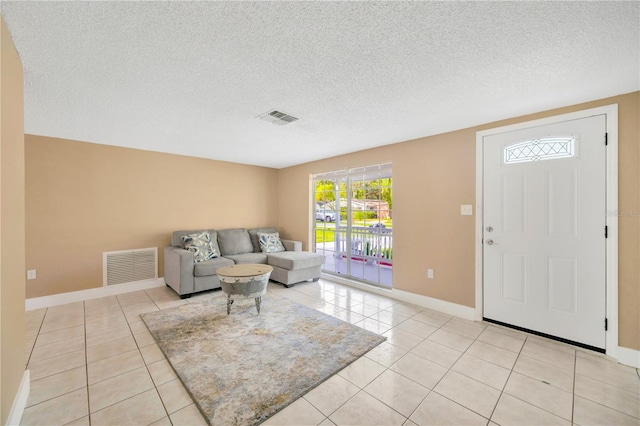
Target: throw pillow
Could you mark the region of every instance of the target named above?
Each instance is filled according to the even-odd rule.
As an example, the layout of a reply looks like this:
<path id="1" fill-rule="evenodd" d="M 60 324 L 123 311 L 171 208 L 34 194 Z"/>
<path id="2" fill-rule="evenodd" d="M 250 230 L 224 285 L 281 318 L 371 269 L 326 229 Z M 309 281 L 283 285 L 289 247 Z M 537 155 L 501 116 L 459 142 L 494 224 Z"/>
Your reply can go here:
<path id="1" fill-rule="evenodd" d="M 258 232 L 259 243 L 262 252 L 267 253 L 283 252 L 285 249 L 279 237 L 279 232 L 271 233 L 262 233 Z"/>
<path id="2" fill-rule="evenodd" d="M 218 256 L 219 256 L 211 240 L 210 234 L 206 231 L 201 233 L 191 234 L 182 237 L 184 243 L 185 249 L 194 253 L 194 262 L 197 263 L 209 260 Z"/>

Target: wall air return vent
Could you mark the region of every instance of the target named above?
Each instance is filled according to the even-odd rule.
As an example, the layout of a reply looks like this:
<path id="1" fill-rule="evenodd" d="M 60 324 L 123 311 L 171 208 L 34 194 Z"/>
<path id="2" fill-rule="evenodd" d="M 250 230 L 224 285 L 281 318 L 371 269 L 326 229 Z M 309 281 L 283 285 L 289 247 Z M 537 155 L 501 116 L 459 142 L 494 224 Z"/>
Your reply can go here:
<path id="1" fill-rule="evenodd" d="M 158 277 L 157 270 L 157 247 L 149 248 L 107 252 L 103 252 L 103 286 L 139 281 L 156 278 Z"/>
<path id="2" fill-rule="evenodd" d="M 300 119 L 296 117 L 275 109 L 259 116 L 258 118 L 278 125 L 284 125 L 289 124 Z"/>

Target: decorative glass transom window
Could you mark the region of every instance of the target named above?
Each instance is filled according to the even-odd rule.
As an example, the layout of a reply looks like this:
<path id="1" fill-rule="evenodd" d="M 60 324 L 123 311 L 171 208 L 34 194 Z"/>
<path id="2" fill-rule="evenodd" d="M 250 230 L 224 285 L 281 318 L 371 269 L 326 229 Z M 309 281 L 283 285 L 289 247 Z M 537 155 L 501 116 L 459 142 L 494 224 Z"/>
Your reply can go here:
<path id="1" fill-rule="evenodd" d="M 550 138 L 545 138 L 530 140 L 508 146 L 503 149 L 504 164 L 538 161 L 575 157 L 575 138 L 571 137 L 552 137 Z"/>

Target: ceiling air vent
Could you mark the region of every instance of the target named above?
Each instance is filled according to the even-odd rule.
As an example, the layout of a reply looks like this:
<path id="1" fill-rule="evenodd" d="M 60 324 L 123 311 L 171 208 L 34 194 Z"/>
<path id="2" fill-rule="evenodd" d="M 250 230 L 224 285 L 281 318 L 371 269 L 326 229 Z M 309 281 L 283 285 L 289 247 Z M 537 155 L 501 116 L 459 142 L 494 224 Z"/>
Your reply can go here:
<path id="1" fill-rule="evenodd" d="M 259 116 L 258 118 L 278 125 L 284 125 L 289 124 L 300 119 L 284 112 L 276 110 L 272 110 L 268 112 Z"/>

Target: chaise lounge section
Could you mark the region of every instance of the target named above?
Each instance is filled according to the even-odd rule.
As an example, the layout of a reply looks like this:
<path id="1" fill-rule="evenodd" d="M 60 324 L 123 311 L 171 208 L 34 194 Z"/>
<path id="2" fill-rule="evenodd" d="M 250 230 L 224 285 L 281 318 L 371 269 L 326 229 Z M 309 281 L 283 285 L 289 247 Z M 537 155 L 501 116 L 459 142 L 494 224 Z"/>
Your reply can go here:
<path id="1" fill-rule="evenodd" d="M 325 259 L 323 255 L 302 251 L 301 241 L 280 240 L 285 251 L 266 253 L 262 251 L 259 240 L 259 234 L 277 234 L 277 228 L 273 227 L 251 229 L 241 228 L 218 230 L 211 229 L 199 230 L 185 230 L 173 232 L 170 245 L 164 248 L 164 282 L 183 298 L 190 297 L 191 294 L 222 287 L 216 272 L 220 267 L 243 263 L 268 264 L 272 266 L 271 280 L 281 283 L 288 288 L 299 282 L 310 280 L 318 281 Z M 194 252 L 185 249 L 184 237 L 208 232 L 214 250 L 219 256 L 204 261 L 196 262 Z"/>

